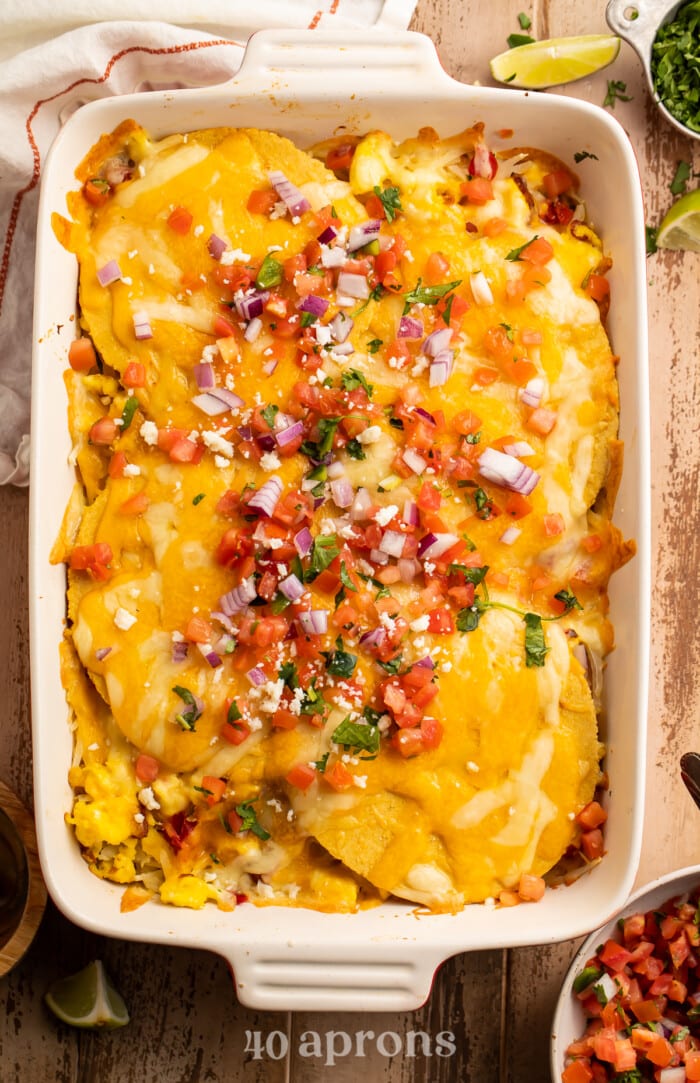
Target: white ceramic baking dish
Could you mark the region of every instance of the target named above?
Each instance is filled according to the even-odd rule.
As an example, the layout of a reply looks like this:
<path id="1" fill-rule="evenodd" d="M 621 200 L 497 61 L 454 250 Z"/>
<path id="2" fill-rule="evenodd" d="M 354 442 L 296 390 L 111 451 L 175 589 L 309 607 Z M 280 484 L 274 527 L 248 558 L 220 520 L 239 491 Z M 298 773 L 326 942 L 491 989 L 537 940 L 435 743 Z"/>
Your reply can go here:
<path id="1" fill-rule="evenodd" d="M 51 895 L 65 914 L 81 926 L 116 937 L 212 949 L 230 961 L 242 1003 L 264 1009 L 403 1010 L 416 1008 L 428 997 L 435 968 L 448 956 L 468 950 L 535 944 L 573 938 L 603 923 L 627 898 L 636 870 L 641 836 L 645 750 L 649 584 L 649 506 L 647 368 L 644 260 L 644 220 L 635 157 L 620 125 L 603 110 L 570 98 L 461 85 L 443 72 L 431 41 L 416 33 L 321 33 L 271 31 L 252 38 L 237 78 L 216 88 L 149 93 L 97 101 L 81 108 L 65 125 L 44 167 L 37 246 L 31 485 L 31 626 L 36 818 L 43 869 Z M 240 907 L 226 914 L 212 906 L 198 912 L 152 904 L 125 915 L 118 910 L 122 889 L 91 875 L 63 818 L 72 801 L 67 778 L 72 746 L 59 674 L 58 645 L 65 617 L 65 573 L 47 562 L 73 484 L 62 373 L 75 327 L 77 266 L 53 237 L 50 213 L 66 211 L 66 193 L 75 187 L 74 168 L 95 141 L 126 117 L 135 118 L 155 135 L 219 125 L 246 125 L 273 129 L 305 146 L 333 134 L 383 127 L 397 137 L 413 135 L 420 126 L 432 125 L 445 137 L 481 120 L 498 147 L 497 129 L 513 128 L 510 143 L 546 148 L 570 163 L 578 150 L 596 155 L 580 166 L 589 213 L 614 258 L 610 331 L 614 347 L 621 355 L 622 435 L 626 444 L 626 468 L 615 517 L 625 536 L 637 538 L 638 556 L 614 577 L 610 598 L 618 645 L 607 666 L 604 730 L 610 785 L 606 859 L 570 887 L 548 890 L 542 903 L 499 910 L 475 905 L 456 915 L 418 915 L 413 905 L 394 903 L 353 915 L 322 914 L 301 909 Z"/>

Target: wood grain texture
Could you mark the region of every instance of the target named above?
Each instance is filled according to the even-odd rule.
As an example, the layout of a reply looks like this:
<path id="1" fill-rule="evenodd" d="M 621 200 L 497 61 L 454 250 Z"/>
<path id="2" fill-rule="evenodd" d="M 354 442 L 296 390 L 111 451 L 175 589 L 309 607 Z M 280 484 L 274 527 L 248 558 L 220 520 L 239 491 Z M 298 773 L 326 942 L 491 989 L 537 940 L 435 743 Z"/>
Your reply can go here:
<path id="1" fill-rule="evenodd" d="M 16 833 L 15 845 L 8 842 L 6 849 L 9 864 L 12 853 L 18 850 L 16 868 L 18 885 L 16 898 L 23 903 L 21 910 L 12 908 L 14 919 L 10 925 L 4 926 L 5 932 L 0 942 L 0 975 L 4 975 L 18 963 L 28 949 L 41 923 L 47 900 L 47 894 L 40 868 L 33 817 L 22 804 L 11 789 L 0 781 L 0 808 Z"/>
<path id="2" fill-rule="evenodd" d="M 342 1082 L 361 1076 L 373 1083 L 452 1083 L 545 1083 L 550 1079 L 547 1042 L 558 985 L 577 944 L 469 954 L 449 960 L 438 973 L 429 1003 L 416 1013 L 355 1015 L 255 1013 L 236 1002 L 226 965 L 214 955 L 181 949 L 111 941 L 77 930 L 50 903 L 36 940 L 18 966 L 0 982 L 0 1083 L 264 1083 Z M 700 588 L 700 457 L 696 448 L 700 417 L 700 263 L 697 254 L 659 253 L 648 261 L 652 397 L 654 594 L 646 820 L 639 882 L 700 859 L 697 813 L 679 782 L 678 761 L 681 752 L 700 748 L 700 646 L 697 617 Z M 518 11 L 531 15 L 535 37 L 605 32 L 605 0 L 502 0 L 487 6 L 480 0 L 419 0 L 411 26 L 433 38 L 447 73 L 463 81 L 489 83 L 488 58 L 506 48 L 506 35 L 518 31 Z M 0 747 L 0 777 L 31 807 L 26 558 L 27 496 L 15 489 L 0 489 L 0 677 L 4 694 Z M 699 147 L 663 122 L 650 101 L 635 54 L 625 45 L 610 69 L 558 91 L 602 105 L 609 78 L 625 81 L 631 102 L 618 102 L 614 114 L 628 133 L 639 161 L 649 224 L 657 224 L 672 200 L 668 187 L 679 159 L 690 161 L 700 171 Z M 54 978 L 73 972 L 95 957 L 102 958 L 131 1007 L 132 1023 L 120 1033 L 79 1033 L 56 1022 L 43 1005 L 43 993 Z M 255 1059 L 254 1033 L 263 1041 L 275 1031 L 287 1038 L 290 1055 Z M 353 1053 L 326 1064 L 329 1032 L 346 1032 L 353 1041 Z M 377 1050 L 376 1037 L 386 1032 L 398 1035 L 402 1050 L 393 1056 Z M 436 1056 L 436 1035 L 453 1031 L 457 1047 L 452 1056 Z M 416 1036 L 416 1056 L 410 1056 L 409 1033 L 428 1035 L 431 1056 Z M 304 1055 L 315 1032 L 323 1040 L 323 1056 Z M 358 1056 L 356 1035 L 362 1030 L 375 1032 Z"/>

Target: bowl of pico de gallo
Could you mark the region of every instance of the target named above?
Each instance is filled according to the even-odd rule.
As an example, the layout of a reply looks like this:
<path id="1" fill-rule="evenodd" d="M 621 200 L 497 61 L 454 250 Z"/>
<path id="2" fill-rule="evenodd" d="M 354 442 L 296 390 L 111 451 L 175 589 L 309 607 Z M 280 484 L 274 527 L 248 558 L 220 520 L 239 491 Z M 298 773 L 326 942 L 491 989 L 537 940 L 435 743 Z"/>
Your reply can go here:
<path id="1" fill-rule="evenodd" d="M 624 908 L 605 925 L 588 936 L 570 965 L 561 990 L 553 1022 L 551 1049 L 551 1067 L 553 1083 L 683 1083 L 700 1080 L 700 864 L 665 875 L 633 893 Z"/>

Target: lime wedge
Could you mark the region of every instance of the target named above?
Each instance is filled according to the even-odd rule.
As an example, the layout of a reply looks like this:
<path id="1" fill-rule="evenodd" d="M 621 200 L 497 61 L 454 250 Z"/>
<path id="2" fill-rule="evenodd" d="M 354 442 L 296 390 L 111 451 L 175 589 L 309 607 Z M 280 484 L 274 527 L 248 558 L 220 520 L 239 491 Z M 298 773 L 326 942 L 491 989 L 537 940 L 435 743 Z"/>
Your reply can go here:
<path id="1" fill-rule="evenodd" d="M 656 241 L 657 247 L 667 249 L 700 252 L 700 188 L 681 196 L 672 206 L 663 219 L 658 229 Z"/>
<path id="2" fill-rule="evenodd" d="M 490 70 L 494 79 L 512 86 L 530 89 L 540 89 L 570 82 L 588 76 L 610 64 L 617 57 L 620 47 L 620 39 L 613 35 L 588 35 L 548 39 L 516 47 L 498 55 L 490 61 Z"/>
<path id="3" fill-rule="evenodd" d="M 73 1026 L 84 1028 L 100 1028 L 113 1029 L 126 1025 L 129 1021 L 129 1013 L 121 996 L 114 987 L 106 973 L 101 961 L 96 960 L 74 975 L 55 981 L 45 995 L 46 1004 L 59 1019 Z"/>

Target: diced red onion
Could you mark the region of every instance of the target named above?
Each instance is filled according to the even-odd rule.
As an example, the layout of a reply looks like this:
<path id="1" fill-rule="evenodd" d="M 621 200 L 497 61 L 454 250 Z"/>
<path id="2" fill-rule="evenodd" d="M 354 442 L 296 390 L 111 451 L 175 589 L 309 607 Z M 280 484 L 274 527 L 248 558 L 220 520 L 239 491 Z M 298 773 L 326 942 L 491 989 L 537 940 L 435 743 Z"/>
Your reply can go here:
<path id="1" fill-rule="evenodd" d="M 433 670 L 435 666 L 433 659 L 429 656 L 425 656 L 414 663 L 414 666 L 417 667 Z"/>
<path id="2" fill-rule="evenodd" d="M 119 156 L 115 157 L 108 159 L 103 168 L 103 175 L 110 185 L 115 186 L 132 177 L 133 167 L 123 158 Z"/>
<path id="3" fill-rule="evenodd" d="M 234 302 L 236 310 L 243 320 L 249 321 L 262 315 L 264 304 L 269 299 L 269 290 L 247 292 L 239 291 L 234 295 Z"/>
<path id="4" fill-rule="evenodd" d="M 429 375 L 429 386 L 432 387 L 442 386 L 447 382 L 451 374 L 453 361 L 453 350 L 446 349 L 441 351 L 430 364 Z"/>
<path id="5" fill-rule="evenodd" d="M 328 611 L 324 610 L 309 610 L 303 612 L 298 615 L 298 620 L 300 625 L 305 633 L 311 635 L 321 635 L 327 633 L 328 621 Z"/>
<path id="6" fill-rule="evenodd" d="M 103 661 L 111 651 L 113 647 L 109 646 L 111 647 L 106 647 L 95 650 L 95 657 L 97 661 Z"/>
<path id="7" fill-rule="evenodd" d="M 334 502 L 340 508 L 348 508 L 353 504 L 354 498 L 354 492 L 351 482 L 346 478 L 342 477 L 331 480 L 330 487 Z"/>
<path id="8" fill-rule="evenodd" d="M 246 672 L 246 675 L 252 685 L 259 688 L 267 682 L 267 676 L 261 667 L 255 667 Z"/>
<path id="9" fill-rule="evenodd" d="M 410 525 L 417 526 L 419 523 L 419 510 L 415 501 L 409 499 L 405 499 L 402 517 L 403 521 Z"/>
<path id="10" fill-rule="evenodd" d="M 282 493 L 283 484 L 280 478 L 273 474 L 249 500 L 247 506 L 255 509 L 268 518 L 272 515 Z"/>
<path id="11" fill-rule="evenodd" d="M 319 243 L 327 245 L 331 243 L 337 236 L 338 232 L 334 227 L 329 225 L 317 238 Z"/>
<path id="12" fill-rule="evenodd" d="M 494 302 L 494 297 L 489 283 L 485 275 L 481 270 L 470 275 L 470 284 L 474 300 L 478 306 L 491 306 Z"/>
<path id="13" fill-rule="evenodd" d="M 215 387 L 215 375 L 213 365 L 207 361 L 194 366 L 193 372 L 197 386 L 200 391 L 204 391 L 209 390 Z"/>
<path id="14" fill-rule="evenodd" d="M 294 537 L 293 541 L 298 553 L 301 558 L 305 557 L 311 550 L 313 543 L 313 538 L 310 531 L 307 527 L 303 527 Z"/>
<path id="15" fill-rule="evenodd" d="M 436 426 L 436 421 L 434 416 L 430 412 L 419 406 L 415 406 L 415 413 L 431 424 Z"/>
<path id="16" fill-rule="evenodd" d="M 354 347 L 351 342 L 347 341 L 336 345 L 332 348 L 332 356 L 337 357 L 347 356 L 355 352 Z"/>
<path id="17" fill-rule="evenodd" d="M 405 535 L 397 531 L 390 530 L 386 530 L 383 535 L 379 545 L 379 550 L 395 558 L 399 558 L 402 554 L 405 542 Z"/>
<path id="18" fill-rule="evenodd" d="M 359 642 L 361 646 L 370 648 L 375 647 L 381 647 L 386 637 L 386 630 L 381 626 L 364 633 L 360 637 Z"/>
<path id="19" fill-rule="evenodd" d="M 276 170 L 268 173 L 268 179 L 293 216 L 298 216 L 311 209 L 311 205 L 299 188 L 290 181 L 282 171 Z"/>
<path id="20" fill-rule="evenodd" d="M 514 456 L 518 458 L 525 456 L 533 455 L 535 453 L 533 448 L 525 441 L 519 441 L 502 446 L 503 450 L 506 454 Z"/>
<path id="21" fill-rule="evenodd" d="M 345 472 L 345 468 L 343 464 L 340 460 L 336 460 L 328 465 L 327 472 L 328 476 L 330 479 L 342 477 Z"/>
<path id="22" fill-rule="evenodd" d="M 325 497 L 314 497 L 314 510 L 317 510 L 325 501 Z"/>
<path id="23" fill-rule="evenodd" d="M 321 483 L 316 479 L 306 477 L 301 480 L 300 487 L 302 492 L 309 493 Z"/>
<path id="24" fill-rule="evenodd" d="M 489 481 L 525 495 L 531 493 L 539 481 L 539 475 L 528 466 L 517 459 L 493 448 L 486 448 L 479 458 L 478 462 L 480 473 Z"/>
<path id="25" fill-rule="evenodd" d="M 350 230 L 347 246 L 347 250 L 351 252 L 355 251 L 376 239 L 379 234 L 381 226 L 381 220 L 375 219 L 353 226 Z"/>
<path id="26" fill-rule="evenodd" d="M 257 340 L 263 328 L 262 320 L 258 317 L 255 317 L 250 320 L 244 332 L 243 338 L 248 342 L 253 342 Z"/>
<path id="27" fill-rule="evenodd" d="M 417 561 L 412 558 L 402 558 L 398 560 L 397 566 L 403 583 L 409 583 L 413 581 L 420 567 Z"/>
<path id="28" fill-rule="evenodd" d="M 298 421 L 275 433 L 274 437 L 277 443 L 280 447 L 284 447 L 296 440 L 299 436 L 303 435 L 304 427 L 302 422 Z"/>
<path id="29" fill-rule="evenodd" d="M 437 559 L 455 545 L 459 540 L 458 536 L 448 533 L 428 533 L 419 542 L 417 554 L 418 558 L 424 560 L 430 560 Z"/>
<path id="30" fill-rule="evenodd" d="M 275 359 L 270 359 L 272 360 L 266 362 L 262 367 L 263 372 L 268 376 L 272 375 L 277 367 L 279 362 Z"/>
<path id="31" fill-rule="evenodd" d="M 209 416 L 215 416 L 227 412 L 228 407 L 221 399 L 209 392 L 205 392 L 192 398 L 192 404 Z"/>
<path id="32" fill-rule="evenodd" d="M 354 320 L 350 317 L 342 313 L 337 313 L 335 317 L 331 320 L 329 325 L 334 339 L 336 343 L 344 343 L 352 331 L 354 324 Z"/>
<path id="33" fill-rule="evenodd" d="M 201 654 L 212 668 L 216 668 L 222 664 L 222 660 L 220 656 L 213 648 L 211 644 L 207 643 L 198 643 L 197 646 Z"/>
<path id="34" fill-rule="evenodd" d="M 173 642 L 171 653 L 171 661 L 176 664 L 183 662 L 186 660 L 188 652 L 188 644 L 183 641 L 178 642 Z"/>
<path id="35" fill-rule="evenodd" d="M 97 277 L 101 286 L 105 287 L 122 278 L 122 273 L 116 260 L 111 260 L 101 268 L 97 270 Z"/>
<path id="36" fill-rule="evenodd" d="M 474 148 L 474 154 L 470 164 L 470 170 L 474 176 L 482 177 L 488 179 L 493 179 L 496 173 L 497 165 L 494 168 L 494 161 L 495 157 L 484 143 L 477 143 Z"/>
<path id="37" fill-rule="evenodd" d="M 294 573 L 292 573 L 279 583 L 279 589 L 282 593 L 290 602 L 294 602 L 301 598 L 305 591 L 304 585 Z"/>
<path id="38" fill-rule="evenodd" d="M 134 334 L 136 339 L 140 341 L 147 340 L 153 337 L 153 333 L 149 318 L 147 313 L 142 311 L 133 314 L 133 318 Z"/>
<path id="39" fill-rule="evenodd" d="M 211 617 L 219 622 L 230 634 L 234 634 L 234 626 L 228 616 L 222 612 L 218 611 L 211 611 Z"/>
<path id="40" fill-rule="evenodd" d="M 250 602 L 254 600 L 257 594 L 254 578 L 251 576 L 243 580 L 238 585 L 226 594 L 220 597 L 218 603 L 220 610 L 227 616 L 232 616 L 244 609 Z"/>
<path id="41" fill-rule="evenodd" d="M 362 487 L 357 490 L 351 509 L 351 516 L 353 520 L 364 520 L 368 518 L 368 511 L 372 504 L 372 499 L 367 489 Z"/>
<path id="42" fill-rule="evenodd" d="M 211 234 L 208 240 L 207 245 L 208 250 L 213 259 L 219 260 L 228 247 L 228 245 L 226 241 L 214 234 Z"/>
<path id="43" fill-rule="evenodd" d="M 369 554 L 371 562 L 381 565 L 387 565 L 390 559 L 388 554 L 378 549 L 371 549 Z"/>
<path id="44" fill-rule="evenodd" d="M 514 526 L 509 526 L 500 537 L 500 542 L 507 545 L 513 545 L 522 532 L 520 529 Z"/>
<path id="45" fill-rule="evenodd" d="M 319 318 L 324 315 L 329 306 L 329 301 L 326 299 L 313 294 L 308 294 L 298 306 L 301 311 L 307 312 Z"/>
<path id="46" fill-rule="evenodd" d="M 411 470 L 416 474 L 420 475 L 427 468 L 427 461 L 412 448 L 406 448 L 402 455 L 402 459 Z"/>
<path id="47" fill-rule="evenodd" d="M 658 1077 L 659 1083 L 684 1083 L 687 1077 L 684 1066 L 667 1067 L 660 1070 Z"/>
<path id="48" fill-rule="evenodd" d="M 240 436 L 242 440 L 246 441 L 250 441 L 253 437 L 253 433 L 251 425 L 241 425 L 236 430 Z"/>
<path id="49" fill-rule="evenodd" d="M 366 277 L 362 275 L 345 271 L 341 271 L 338 277 L 337 288 L 338 292 L 344 294 L 349 297 L 359 299 L 367 299 L 370 293 L 369 284 Z"/>
<path id="50" fill-rule="evenodd" d="M 535 408 L 540 405 L 544 391 L 545 383 L 543 377 L 533 377 L 519 392 L 519 396 L 522 402 L 526 405 Z"/>
<path id="51" fill-rule="evenodd" d="M 402 316 L 400 320 L 397 335 L 398 338 L 403 338 L 418 339 L 422 337 L 424 333 L 424 326 L 421 320 L 408 316 Z"/>
<path id="52" fill-rule="evenodd" d="M 442 351 L 447 349 L 452 337 L 452 331 L 450 327 L 445 327 L 432 332 L 425 340 L 421 348 L 422 351 L 426 356 L 436 358 Z"/>
<path id="53" fill-rule="evenodd" d="M 324 247 L 321 252 L 321 265 L 325 268 L 330 269 L 342 267 L 347 259 L 347 253 L 344 247 L 338 245 L 332 248 Z"/>

